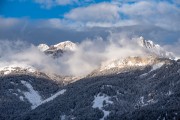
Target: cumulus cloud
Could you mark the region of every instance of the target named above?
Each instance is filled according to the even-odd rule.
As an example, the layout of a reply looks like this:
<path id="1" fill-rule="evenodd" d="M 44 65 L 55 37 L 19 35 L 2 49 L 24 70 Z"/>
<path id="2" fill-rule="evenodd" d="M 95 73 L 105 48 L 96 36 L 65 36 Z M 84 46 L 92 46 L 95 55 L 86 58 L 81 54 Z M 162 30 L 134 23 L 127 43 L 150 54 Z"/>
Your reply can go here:
<path id="1" fill-rule="evenodd" d="M 71 20 L 75 22 L 81 22 L 86 26 L 90 26 L 107 27 L 111 26 L 112 27 L 116 27 L 134 25 L 151 25 L 160 27 L 165 29 L 170 30 L 178 31 L 180 27 L 180 21 L 179 23 L 180 15 L 180 10 L 178 6 L 177 7 L 177 2 L 173 4 L 165 1 L 156 1 L 152 0 L 152 1 L 145 0 L 119 1 L 113 0 L 115 1 L 110 2 L 94 4 L 84 7 L 79 7 L 72 10 L 68 13 L 65 14 L 65 18 Z M 133 3 L 128 3 L 131 2 Z"/>
<path id="2" fill-rule="evenodd" d="M 106 3 L 98 3 L 100 4 L 95 4 L 85 7 L 76 8 L 69 12 L 70 13 L 65 14 L 65 18 L 71 19 L 76 21 L 89 22 L 89 21 L 92 22 L 114 22 L 120 19 L 119 11 L 119 7 L 117 5 Z"/>
<path id="3" fill-rule="evenodd" d="M 128 18 L 136 21 L 140 23 L 138 24 L 151 24 L 157 26 L 161 26 L 159 27 L 165 28 L 169 30 L 180 30 L 179 28 L 180 22 L 179 23 L 180 15 L 180 10 L 175 4 L 171 4 L 166 2 L 156 2 L 144 1 L 140 1 L 142 2 L 137 2 L 133 4 L 124 4 L 120 7 L 120 11 L 124 14 L 128 15 L 130 17 Z"/>

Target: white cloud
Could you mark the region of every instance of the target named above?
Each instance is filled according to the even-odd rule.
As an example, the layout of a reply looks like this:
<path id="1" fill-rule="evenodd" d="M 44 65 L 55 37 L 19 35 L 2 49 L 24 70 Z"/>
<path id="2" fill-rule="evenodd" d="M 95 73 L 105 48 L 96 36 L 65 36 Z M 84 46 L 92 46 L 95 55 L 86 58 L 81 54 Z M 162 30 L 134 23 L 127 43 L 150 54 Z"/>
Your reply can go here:
<path id="1" fill-rule="evenodd" d="M 76 8 L 65 14 L 66 21 L 67 20 L 71 20 L 75 23 L 81 22 L 84 26 L 93 27 L 97 27 L 95 26 L 102 27 L 117 27 L 124 26 L 139 25 L 143 25 L 156 26 L 169 30 L 177 31 L 180 30 L 180 20 L 179 22 L 180 16 L 180 11 L 179 7 L 176 6 L 176 4 L 172 4 L 167 2 L 159 1 L 153 1 L 143 0 L 145 1 L 140 0 L 140 1 L 135 0 L 123 2 L 118 1 L 114 0 L 113 2 L 108 3 L 104 3 L 92 4 L 86 7 L 82 7 Z M 126 2 L 135 2 L 131 4 L 130 4 Z"/>
<path id="2" fill-rule="evenodd" d="M 180 20 L 179 22 L 180 16 L 180 10 L 175 4 L 171 4 L 166 2 L 156 2 L 144 1 L 140 1 L 142 2 L 137 2 L 133 4 L 123 4 L 120 8 L 121 13 L 122 13 L 128 16 L 130 18 L 128 19 L 134 20 L 138 22 L 140 23 L 138 24 L 146 24 L 158 26 L 169 30 L 180 30 Z"/>
<path id="3" fill-rule="evenodd" d="M 120 7 L 120 11 L 125 14 L 129 15 L 140 16 L 138 15 L 148 16 L 152 14 L 153 14 L 153 10 L 156 10 L 153 8 L 157 7 L 154 5 L 150 2 L 141 1 L 143 2 L 139 2 L 134 4 L 127 4 L 129 3 L 124 4 Z"/>
<path id="4" fill-rule="evenodd" d="M 108 3 L 98 3 L 100 4 L 96 4 L 90 5 L 86 7 L 82 7 L 76 8 L 69 12 L 70 13 L 65 14 L 65 18 L 77 21 L 86 22 L 100 22 L 98 21 L 105 22 L 114 22 L 120 19 L 119 11 L 119 7 L 117 5 Z"/>

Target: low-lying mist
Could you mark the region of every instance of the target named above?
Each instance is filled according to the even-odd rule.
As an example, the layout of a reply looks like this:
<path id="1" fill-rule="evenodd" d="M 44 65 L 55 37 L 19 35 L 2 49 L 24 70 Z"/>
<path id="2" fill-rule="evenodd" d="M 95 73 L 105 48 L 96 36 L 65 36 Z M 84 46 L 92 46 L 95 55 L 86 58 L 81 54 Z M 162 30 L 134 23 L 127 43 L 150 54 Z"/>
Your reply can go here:
<path id="1" fill-rule="evenodd" d="M 26 43 L 22 41 L 18 41 L 2 40 L 0 42 L 0 67 L 2 67 L 7 66 L 12 64 L 15 65 L 22 64 L 31 66 L 41 71 L 50 73 L 54 73 L 62 75 L 71 75 L 80 76 L 85 75 L 96 69 L 104 62 L 110 60 L 122 58 L 130 56 L 143 56 L 148 54 L 146 50 L 139 46 L 137 42 L 140 38 L 136 36 L 127 37 L 129 36 L 125 34 L 113 33 L 105 40 L 104 40 L 100 37 L 95 38 L 97 39 L 90 40 L 92 39 L 87 39 L 83 41 L 76 46 L 78 46 L 75 52 L 71 53 L 64 54 L 63 57 L 62 57 L 55 59 L 47 55 L 46 55 L 38 49 L 36 45 Z"/>

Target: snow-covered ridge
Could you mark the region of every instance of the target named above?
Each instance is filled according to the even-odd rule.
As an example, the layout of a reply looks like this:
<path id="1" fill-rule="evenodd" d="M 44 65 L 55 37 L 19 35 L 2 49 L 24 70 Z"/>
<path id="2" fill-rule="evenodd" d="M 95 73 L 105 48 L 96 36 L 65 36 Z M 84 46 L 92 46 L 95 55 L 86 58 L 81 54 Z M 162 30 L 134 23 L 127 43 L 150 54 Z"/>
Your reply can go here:
<path id="1" fill-rule="evenodd" d="M 34 67 L 28 65 L 20 64 L 12 64 L 8 66 L 0 66 L 0 72 L 4 74 L 5 75 L 7 75 L 13 72 L 17 72 L 22 71 L 33 73 L 37 71 Z"/>
<path id="2" fill-rule="evenodd" d="M 144 66 L 157 64 L 159 62 L 156 57 L 150 56 L 146 57 L 130 57 L 119 59 L 109 61 L 102 63 L 101 68 L 100 66 L 100 71 L 109 70 L 107 69 L 116 68 L 122 68 L 126 67 L 137 66 L 137 67 L 140 66 Z"/>

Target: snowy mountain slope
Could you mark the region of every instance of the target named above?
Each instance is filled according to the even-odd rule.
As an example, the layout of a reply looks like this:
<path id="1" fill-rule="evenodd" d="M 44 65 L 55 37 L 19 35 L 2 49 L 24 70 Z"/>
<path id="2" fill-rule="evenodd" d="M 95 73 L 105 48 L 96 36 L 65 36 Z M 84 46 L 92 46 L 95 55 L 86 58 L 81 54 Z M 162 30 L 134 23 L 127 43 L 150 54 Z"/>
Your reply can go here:
<path id="1" fill-rule="evenodd" d="M 54 81 L 59 82 L 65 85 L 72 82 L 77 80 L 81 78 L 79 77 L 69 76 L 65 76 L 59 75 L 55 73 L 49 72 L 50 73 L 42 71 L 37 68 L 36 68 L 33 66 L 28 65 L 23 63 L 19 64 L 20 63 L 14 63 L 12 64 L 8 64 L 10 65 L 4 64 L 6 65 L 1 64 L 0 67 L 0 77 L 4 76 L 21 75 L 29 75 L 37 77 L 40 77 L 47 78 Z"/>
<path id="2" fill-rule="evenodd" d="M 109 61 L 102 63 L 101 67 L 100 67 L 99 71 L 102 71 L 111 69 L 115 68 L 120 69 L 131 67 L 142 67 L 151 66 L 155 66 L 159 64 L 169 64 L 170 60 L 165 58 L 160 58 L 152 56 L 149 56 L 145 57 L 129 57 L 125 58 Z"/>
<path id="3" fill-rule="evenodd" d="M 179 104 L 178 99 L 178 94 L 180 74 L 179 75 L 180 66 L 179 62 L 164 58 L 151 57 L 129 57 L 117 64 L 116 69 L 119 64 L 119 68 L 114 71 L 114 67 L 94 72 L 97 74 L 89 74 L 88 76 L 63 86 L 63 83 L 56 82 L 50 79 L 48 76 L 44 77 L 36 76 L 36 78 L 32 72 L 32 76 L 11 74 L 0 77 L 1 86 L 5 86 L 1 90 L 2 92 L 0 98 L 4 98 L 3 103 L 1 100 L 0 104 L 4 104 L 0 109 L 2 118 L 10 120 L 25 120 L 27 119 L 32 120 L 36 119 L 40 120 L 44 120 L 49 118 L 53 120 L 57 120 L 62 118 L 67 119 L 104 119 L 112 120 L 126 117 L 129 119 L 137 119 L 142 118 L 135 113 L 140 110 L 139 114 L 143 116 L 148 116 L 147 114 L 151 109 L 153 110 L 161 109 L 156 113 L 150 113 L 150 118 L 157 119 L 161 113 L 162 117 L 166 117 L 166 112 L 169 117 L 174 114 L 177 113 L 174 117 L 178 120 L 180 114 L 180 110 L 173 104 L 167 105 L 166 104 L 162 110 L 160 106 L 161 106 L 170 100 Z M 16 111 L 14 110 L 19 109 L 11 115 L 9 110 Z M 7 112 L 3 113 L 2 109 L 7 109 Z M 176 112 L 168 112 L 167 109 L 175 111 Z M 133 112 L 136 114 L 134 116 L 129 114 Z M 17 116 L 19 112 L 23 116 Z M 147 113 L 141 112 L 146 109 Z M 176 98 L 172 100 L 171 95 Z M 13 106 L 10 110 L 9 106 Z M 11 103 L 7 102 L 11 100 Z"/>
<path id="4" fill-rule="evenodd" d="M 66 93 L 47 103 L 31 111 L 24 115 L 20 116 L 17 120 L 23 120 L 27 119 L 32 120 L 37 119 L 44 120 L 49 118 L 53 120 L 58 120 L 62 118 L 67 119 L 73 119 L 77 120 L 82 119 L 92 120 L 93 119 L 98 120 L 102 119 L 107 120 L 119 120 L 120 117 L 123 120 L 133 120 L 144 119 L 148 120 L 161 119 L 159 120 L 167 119 L 171 119 L 180 120 L 180 111 L 179 107 L 180 103 L 179 99 L 180 79 L 180 75 L 178 71 L 180 70 L 180 64 L 176 61 L 170 60 L 170 63 L 161 65 L 153 66 L 150 69 L 148 66 L 142 69 L 137 69 L 129 71 L 125 73 L 107 75 L 97 76 L 85 78 L 73 83 L 66 86 L 62 89 L 66 89 Z M 149 73 L 142 77 L 140 76 L 145 73 Z"/>
<path id="5" fill-rule="evenodd" d="M 37 105 L 38 104 L 45 99 L 49 97 L 53 94 L 60 90 L 63 85 L 63 84 L 59 83 L 61 82 L 57 83 L 55 81 L 51 80 L 47 77 L 37 77 L 32 74 L 33 75 L 27 74 L 8 74 L 10 75 L 0 76 L 0 86 L 1 84 L 0 91 L 1 91 L 0 96 L 0 119 L 3 120 L 12 120 L 19 116 L 19 115 L 27 112 L 31 110 L 33 106 Z"/>

